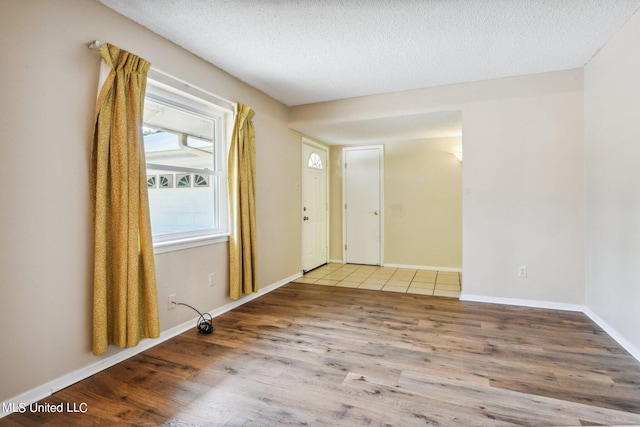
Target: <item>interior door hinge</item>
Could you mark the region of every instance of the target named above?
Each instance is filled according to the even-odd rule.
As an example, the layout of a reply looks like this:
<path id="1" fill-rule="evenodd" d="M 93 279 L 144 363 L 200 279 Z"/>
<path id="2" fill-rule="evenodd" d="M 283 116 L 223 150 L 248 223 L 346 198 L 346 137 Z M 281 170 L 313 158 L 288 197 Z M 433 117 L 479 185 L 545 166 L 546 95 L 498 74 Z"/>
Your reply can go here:
<path id="1" fill-rule="evenodd" d="M 344 247 L 345 251 L 347 250 L 347 246 L 346 243 Z"/>

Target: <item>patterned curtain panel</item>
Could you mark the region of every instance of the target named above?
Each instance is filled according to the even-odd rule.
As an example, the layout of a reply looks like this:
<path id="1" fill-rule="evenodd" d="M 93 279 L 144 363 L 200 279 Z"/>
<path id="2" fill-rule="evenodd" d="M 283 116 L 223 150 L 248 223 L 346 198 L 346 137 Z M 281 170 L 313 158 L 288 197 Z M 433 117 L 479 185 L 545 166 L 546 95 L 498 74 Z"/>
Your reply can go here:
<path id="1" fill-rule="evenodd" d="M 108 66 L 108 74 L 98 93 L 92 157 L 92 195 L 95 241 L 93 331 L 93 352 L 97 355 L 105 353 L 110 343 L 122 348 L 136 346 L 141 339 L 147 337 L 154 338 L 159 336 L 159 322 L 154 259 L 148 202 L 145 161 L 142 140 L 142 120 L 147 74 L 151 64 L 147 61 L 109 44 L 100 47 L 104 67 Z"/>
<path id="2" fill-rule="evenodd" d="M 230 213 L 230 234 L 229 247 L 230 269 L 230 299 L 238 300 L 242 295 L 258 291 L 257 278 L 255 208 L 255 132 L 252 122 L 254 111 L 245 105 L 238 103 L 228 162 L 229 205 Z"/>

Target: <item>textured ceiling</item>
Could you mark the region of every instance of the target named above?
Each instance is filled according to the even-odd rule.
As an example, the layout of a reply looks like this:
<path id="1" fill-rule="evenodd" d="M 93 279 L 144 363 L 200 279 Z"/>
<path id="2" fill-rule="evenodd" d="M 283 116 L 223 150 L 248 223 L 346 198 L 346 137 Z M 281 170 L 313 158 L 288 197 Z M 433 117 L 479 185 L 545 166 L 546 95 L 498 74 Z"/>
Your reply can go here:
<path id="1" fill-rule="evenodd" d="M 170 40 L 288 105 L 296 105 L 350 97 L 582 67 L 640 7 L 640 0 L 209 0 L 100 0 L 100 2 Z"/>
<path id="2" fill-rule="evenodd" d="M 175 43 L 289 106 L 360 96 L 583 67 L 640 7 L 640 0 L 98 0 L 103 4 Z M 380 122 L 378 138 L 402 130 L 407 136 L 460 134 L 460 120 L 454 130 L 454 116 L 445 113 L 427 117 L 389 118 Z M 372 140 L 359 122 L 350 122 L 337 129 L 333 126 L 305 130 L 330 143 L 355 143 Z"/>

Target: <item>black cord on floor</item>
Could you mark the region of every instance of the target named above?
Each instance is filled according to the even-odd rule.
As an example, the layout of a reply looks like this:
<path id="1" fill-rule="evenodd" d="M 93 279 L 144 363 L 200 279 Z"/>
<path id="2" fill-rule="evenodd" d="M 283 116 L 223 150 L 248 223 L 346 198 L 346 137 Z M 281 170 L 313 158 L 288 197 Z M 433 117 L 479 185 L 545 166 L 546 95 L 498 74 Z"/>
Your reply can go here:
<path id="1" fill-rule="evenodd" d="M 174 302 L 174 304 L 187 306 L 197 312 L 200 316 L 197 322 L 197 327 L 198 331 L 202 334 L 210 334 L 213 332 L 214 328 L 212 324 L 212 316 L 208 313 L 203 314 L 193 307 L 187 304 L 183 303 Z"/>

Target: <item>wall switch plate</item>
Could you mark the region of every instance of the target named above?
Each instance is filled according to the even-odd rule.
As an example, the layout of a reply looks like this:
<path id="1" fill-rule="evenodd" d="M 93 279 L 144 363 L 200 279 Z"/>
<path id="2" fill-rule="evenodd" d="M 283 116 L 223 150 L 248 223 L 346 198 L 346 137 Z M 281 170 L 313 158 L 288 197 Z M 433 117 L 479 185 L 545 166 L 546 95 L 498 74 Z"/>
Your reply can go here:
<path id="1" fill-rule="evenodd" d="M 209 274 L 209 286 L 211 287 L 215 286 L 216 282 L 216 273 L 214 272 L 210 273 Z"/>
<path id="2" fill-rule="evenodd" d="M 520 266 L 518 270 L 518 277 L 521 278 L 526 278 L 527 276 L 527 266 L 523 266 L 525 265 L 521 266 Z"/>
<path id="3" fill-rule="evenodd" d="M 168 309 L 171 310 L 175 308 L 176 306 L 175 301 L 176 303 L 176 294 L 172 294 L 168 296 Z"/>

